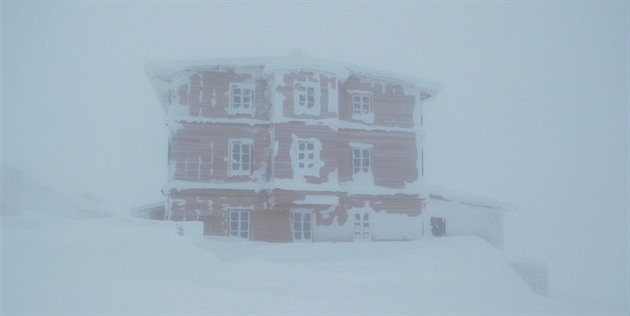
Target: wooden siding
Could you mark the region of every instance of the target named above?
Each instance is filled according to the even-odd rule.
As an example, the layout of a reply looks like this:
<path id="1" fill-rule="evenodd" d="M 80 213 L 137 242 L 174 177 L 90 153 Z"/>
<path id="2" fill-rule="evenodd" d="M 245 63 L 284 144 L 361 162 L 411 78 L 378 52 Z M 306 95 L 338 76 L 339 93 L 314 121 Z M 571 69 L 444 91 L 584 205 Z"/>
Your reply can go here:
<path id="1" fill-rule="evenodd" d="M 256 210 L 266 209 L 269 202 L 269 196 L 267 192 L 258 192 L 251 190 L 242 190 L 191 189 L 187 190 L 173 190 L 168 192 L 171 211 L 171 219 L 178 221 L 183 220 L 187 221 L 196 220 L 205 222 L 204 231 L 206 235 L 216 235 L 223 236 L 227 235 L 227 211 L 231 208 L 236 208 Z"/>
<path id="2" fill-rule="evenodd" d="M 171 127 L 169 150 L 170 181 L 173 185 L 168 193 L 168 210 L 172 220 L 203 220 L 205 235 L 228 236 L 230 209 L 250 210 L 250 240 L 292 242 L 291 211 L 310 211 L 314 216 L 314 241 L 333 240 L 353 241 L 353 222 L 355 212 L 369 212 L 374 219 L 375 229 L 371 236 L 372 240 L 401 240 L 421 236 L 422 225 L 416 225 L 423 210 L 420 195 L 408 194 L 373 195 L 374 188 L 369 187 L 363 195 L 356 190 L 345 192 L 343 186 L 353 182 L 352 159 L 352 143 L 366 144 L 371 150 L 370 166 L 375 186 L 399 190 L 410 182 L 418 181 L 416 134 L 413 129 L 417 95 L 407 87 L 370 78 L 353 76 L 341 84 L 333 75 L 315 71 L 292 71 L 275 73 L 273 77 L 263 74 L 263 66 L 245 67 L 210 67 L 198 70 L 183 70 L 174 88 L 177 94 L 171 107 L 181 107 L 172 110 L 168 123 Z M 320 165 L 318 174 L 295 177 L 293 158 L 294 142 L 298 139 L 315 139 L 322 145 L 319 154 Z M 229 176 L 230 139 L 252 139 L 251 175 Z M 295 114 L 294 89 L 296 81 L 315 83 L 320 90 L 318 96 L 320 115 Z M 250 84 L 255 87 L 254 110 L 253 114 L 236 114 L 230 110 L 230 85 L 234 83 Z M 374 122 L 366 122 L 352 119 L 352 94 L 356 91 L 365 91 L 371 95 Z M 286 189 L 286 183 L 327 185 L 335 190 L 317 192 Z M 282 115 L 271 120 L 271 95 L 282 108 L 273 115 Z M 283 189 L 274 188 L 269 181 L 274 179 L 289 181 L 278 181 Z M 217 189 L 222 182 L 239 189 Z M 392 228 L 392 223 L 403 223 L 400 233 Z M 248 183 L 268 190 L 248 190 Z M 336 119 L 342 120 L 338 124 L 327 125 Z M 206 185 L 215 189 L 198 189 Z M 387 131 L 390 127 L 398 131 Z"/>
<path id="3" fill-rule="evenodd" d="M 291 155 L 291 151 L 293 147 L 293 135 L 299 138 L 317 138 L 321 143 L 320 159 L 323 161 L 324 165 L 320 170 L 319 177 L 311 176 L 306 176 L 306 182 L 316 184 L 327 182 L 329 181 L 328 175 L 337 168 L 337 133 L 327 126 L 311 126 L 301 122 L 295 122 L 275 125 L 275 140 L 278 145 L 278 150 L 274 164 L 274 177 L 280 179 L 294 179 L 294 171 L 292 167 Z"/>
<path id="4" fill-rule="evenodd" d="M 422 199 L 417 195 L 402 194 L 386 195 L 351 195 L 341 192 L 318 192 L 286 190 L 277 189 L 273 190 L 274 206 L 285 209 L 300 208 L 307 208 L 311 209 L 317 214 L 317 225 L 329 225 L 335 220 L 341 224 L 345 223 L 348 215 L 347 210 L 354 208 L 369 208 L 377 212 L 382 212 L 400 214 L 405 214 L 411 216 L 419 216 L 422 212 Z M 338 203 L 330 204 L 330 197 L 338 197 Z M 318 202 L 318 197 L 322 197 L 320 202 Z"/>
<path id="5" fill-rule="evenodd" d="M 282 105 L 282 112 L 284 117 L 293 118 L 333 118 L 337 117 L 336 110 L 331 109 L 330 95 L 329 86 L 336 87 L 336 78 L 308 71 L 300 71 L 298 72 L 291 72 L 283 74 L 282 77 L 276 85 L 276 91 L 280 93 L 284 98 Z M 320 105 L 320 115 L 296 114 L 294 108 L 294 89 L 296 81 L 302 81 L 316 83 L 320 90 L 320 97 L 318 101 Z"/>
<path id="6" fill-rule="evenodd" d="M 339 130 L 338 135 L 339 148 L 338 151 L 338 164 L 339 168 L 338 177 L 340 182 L 348 182 L 352 181 L 353 172 L 352 169 L 352 150 L 351 143 L 360 143 L 372 145 L 371 154 L 371 166 L 375 185 L 391 188 L 403 188 L 406 182 L 415 182 L 418 178 L 418 170 L 416 162 L 418 158 L 415 133 L 376 131 L 354 130 Z"/>
<path id="7" fill-rule="evenodd" d="M 252 240 L 274 242 L 288 242 L 292 241 L 291 232 L 290 211 L 287 209 L 261 209 L 252 211 Z"/>
<path id="8" fill-rule="evenodd" d="M 262 177 L 262 181 L 267 181 L 270 176 L 269 171 L 271 159 L 270 135 L 268 125 L 259 125 L 212 123 L 194 123 L 180 122 L 184 127 L 172 135 L 169 153 L 169 159 L 172 170 L 170 180 L 180 180 L 198 182 L 254 182 L 261 181 L 255 177 Z M 228 176 L 229 144 L 230 139 L 244 139 L 253 139 L 251 176 Z M 199 159 L 201 159 L 201 166 L 199 166 Z"/>
<path id="9" fill-rule="evenodd" d="M 413 112 L 420 109 L 416 109 L 416 96 L 412 94 L 406 94 L 404 88 L 398 84 L 393 84 L 376 81 L 369 81 L 368 79 L 352 76 L 340 84 L 339 92 L 339 118 L 342 120 L 360 123 L 377 126 L 392 127 L 411 128 L 415 126 Z M 368 123 L 358 120 L 352 118 L 352 91 L 363 91 L 372 95 L 372 110 L 374 114 L 374 123 Z"/>
<path id="10" fill-rule="evenodd" d="M 271 104 L 269 98 L 269 91 L 267 79 L 262 76 L 262 67 L 255 67 L 253 70 L 248 68 L 246 72 L 239 72 L 239 68 L 223 70 L 214 69 L 200 70 L 193 72 L 185 72 L 184 76 L 188 77 L 188 82 L 183 83 L 175 88 L 178 97 L 175 106 L 189 106 L 188 113 L 191 116 L 198 116 L 210 118 L 245 117 L 253 117 L 258 119 L 267 120 L 269 119 Z M 234 83 L 244 83 L 251 84 L 255 87 L 254 104 L 254 114 L 230 114 L 228 109 L 230 105 L 230 84 Z"/>

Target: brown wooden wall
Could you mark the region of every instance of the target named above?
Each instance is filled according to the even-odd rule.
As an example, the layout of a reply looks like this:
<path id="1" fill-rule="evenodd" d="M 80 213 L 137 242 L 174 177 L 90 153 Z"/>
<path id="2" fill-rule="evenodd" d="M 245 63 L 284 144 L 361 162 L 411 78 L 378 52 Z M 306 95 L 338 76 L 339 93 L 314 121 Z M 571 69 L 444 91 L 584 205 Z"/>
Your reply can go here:
<path id="1" fill-rule="evenodd" d="M 363 208 L 368 207 L 377 212 L 384 212 L 396 214 L 406 214 L 410 216 L 419 216 L 422 212 L 422 201 L 418 195 L 401 194 L 387 195 L 351 195 L 341 192 L 316 192 L 296 190 L 291 190 L 273 189 L 274 204 L 274 208 L 285 209 L 304 208 L 313 210 L 315 212 L 317 225 L 322 225 L 326 226 L 331 224 L 336 220 L 337 223 L 344 224 L 348 216 L 348 209 L 355 208 Z M 336 196 L 339 200 L 338 204 L 329 204 L 323 201 L 329 200 L 330 196 Z M 309 204 L 305 204 L 305 199 L 309 196 L 310 202 L 316 202 Z M 318 196 L 323 196 L 322 201 L 318 203 Z"/>
<path id="2" fill-rule="evenodd" d="M 293 179 L 293 172 L 291 160 L 291 153 L 293 141 L 293 135 L 299 138 L 316 138 L 321 141 L 322 147 L 320 153 L 320 159 L 324 161 L 324 166 L 320 170 L 319 177 L 306 176 L 306 182 L 315 184 L 329 182 L 328 174 L 337 168 L 337 133 L 327 126 L 311 126 L 298 122 L 292 122 L 294 123 L 277 124 L 274 131 L 275 139 L 278 143 L 278 150 L 274 165 L 274 176 L 279 179 Z"/>
<path id="3" fill-rule="evenodd" d="M 275 242 L 288 242 L 292 241 L 291 228 L 290 213 L 289 209 L 261 209 L 252 211 L 252 240 Z"/>
<path id="4" fill-rule="evenodd" d="M 332 111 L 330 107 L 329 90 L 329 85 L 331 82 L 333 87 L 336 87 L 336 78 L 322 74 L 306 71 L 300 71 L 298 72 L 290 72 L 283 75 L 280 82 L 277 82 L 275 89 L 284 96 L 283 107 L 283 111 L 282 112 L 285 117 L 292 118 L 332 118 L 337 117 L 337 113 Z M 316 116 L 305 114 L 296 115 L 294 109 L 294 88 L 296 81 L 317 82 L 320 88 L 321 93 L 319 102 L 321 109 L 320 115 Z"/>
<path id="5" fill-rule="evenodd" d="M 372 144 L 371 153 L 371 166 L 375 185 L 392 188 L 403 188 L 406 182 L 412 182 L 418 180 L 418 172 L 416 162 L 418 158 L 415 134 L 404 132 L 371 131 L 340 129 L 338 135 L 339 148 L 338 155 L 338 161 L 339 171 L 338 176 L 340 182 L 352 181 L 352 150 L 350 143 L 354 142 L 368 144 Z"/>
<path id="6" fill-rule="evenodd" d="M 229 124 L 223 123 L 197 123 L 179 122 L 184 126 L 172 135 L 169 153 L 169 159 L 171 166 L 174 170 L 171 180 L 180 180 L 198 182 L 224 181 L 229 182 L 249 182 L 258 180 L 248 176 L 238 176 L 228 177 L 229 139 L 247 138 L 253 140 L 253 158 L 252 169 L 254 173 L 261 168 L 265 171 L 263 180 L 267 181 L 270 176 L 269 170 L 271 159 L 270 135 L 268 125 Z M 197 171 L 197 164 L 200 155 L 202 160 L 200 176 Z M 189 165 L 185 173 L 185 164 L 188 159 Z"/>
<path id="7" fill-rule="evenodd" d="M 171 210 L 171 219 L 176 221 L 183 220 L 199 220 L 205 222 L 205 235 L 218 235 L 222 236 L 227 234 L 227 211 L 231 208 L 248 208 L 254 210 L 263 210 L 268 208 L 269 202 L 269 195 L 267 191 L 239 190 L 217 189 L 189 189 L 185 190 L 172 190 L 168 192 Z"/>
<path id="8" fill-rule="evenodd" d="M 209 69 L 192 72 L 186 74 L 189 78 L 189 83 L 183 83 L 176 87 L 178 97 L 176 105 L 185 106 L 189 106 L 189 115 L 211 118 L 244 117 L 252 117 L 252 115 L 244 114 L 236 114 L 230 115 L 227 109 L 230 103 L 230 83 L 249 83 L 254 84 L 255 88 L 254 105 L 254 118 L 265 120 L 269 119 L 271 103 L 268 96 L 269 92 L 268 84 L 266 78 L 262 77 L 262 66 L 250 68 L 246 73 L 238 72 L 238 69 Z"/>
<path id="9" fill-rule="evenodd" d="M 366 125 L 409 128 L 414 127 L 414 117 L 413 113 L 416 107 L 416 96 L 406 94 L 402 86 L 398 84 L 393 84 L 375 81 L 371 82 L 366 79 L 362 79 L 357 76 L 352 76 L 339 85 L 339 118 L 342 120 L 367 124 L 362 121 L 352 120 L 352 96 L 350 92 L 354 90 L 366 91 L 372 93 L 372 109 L 374 113 L 374 122 Z"/>

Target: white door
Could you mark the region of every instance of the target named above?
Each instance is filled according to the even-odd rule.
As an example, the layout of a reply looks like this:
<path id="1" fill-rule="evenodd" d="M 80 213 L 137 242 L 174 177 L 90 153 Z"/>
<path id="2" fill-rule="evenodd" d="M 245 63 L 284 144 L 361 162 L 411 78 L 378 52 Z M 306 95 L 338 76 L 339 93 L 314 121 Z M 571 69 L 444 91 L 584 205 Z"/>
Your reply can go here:
<path id="1" fill-rule="evenodd" d="M 229 210 L 229 229 L 228 233 L 230 237 L 237 237 L 244 238 L 250 240 L 250 211 L 246 210 Z"/>
<path id="2" fill-rule="evenodd" d="M 371 233 L 370 212 L 356 212 L 354 215 L 353 238 L 354 241 L 371 241 L 372 237 Z"/>
<path id="3" fill-rule="evenodd" d="M 304 211 L 302 212 L 298 211 L 292 213 L 292 220 L 293 242 L 308 242 L 312 241 L 313 237 L 313 216 L 311 212 Z"/>

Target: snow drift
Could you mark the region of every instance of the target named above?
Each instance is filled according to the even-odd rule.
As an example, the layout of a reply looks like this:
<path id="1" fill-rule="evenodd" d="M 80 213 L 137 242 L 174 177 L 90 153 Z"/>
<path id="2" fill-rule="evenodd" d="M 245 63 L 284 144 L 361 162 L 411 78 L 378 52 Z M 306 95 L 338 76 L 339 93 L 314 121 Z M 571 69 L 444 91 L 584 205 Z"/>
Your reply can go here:
<path id="1" fill-rule="evenodd" d="M 134 219 L 58 219 L 46 217 L 17 217 L 2 217 L 3 234 L 2 267 L 2 314 L 228 314 L 319 314 L 324 313 L 347 314 L 427 314 L 431 313 L 502 314 L 530 314 L 571 313 L 570 307 L 535 295 L 505 260 L 502 253 L 481 239 L 466 237 L 404 242 L 285 244 L 245 242 L 224 238 L 205 238 L 185 232 L 183 237 L 177 234 L 177 223 Z"/>

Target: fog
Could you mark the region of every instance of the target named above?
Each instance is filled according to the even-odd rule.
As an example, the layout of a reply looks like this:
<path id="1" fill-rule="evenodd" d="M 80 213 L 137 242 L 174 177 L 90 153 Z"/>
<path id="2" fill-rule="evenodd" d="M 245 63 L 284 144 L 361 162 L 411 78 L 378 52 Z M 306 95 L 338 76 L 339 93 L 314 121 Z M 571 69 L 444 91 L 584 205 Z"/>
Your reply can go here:
<path id="1" fill-rule="evenodd" d="M 519 205 L 517 211 L 506 215 L 506 251 L 550 263 L 552 296 L 587 299 L 628 309 L 628 2 L 397 2 L 393 3 L 183 2 L 2 2 L 2 160 L 67 194 L 91 194 L 110 205 L 112 212 L 126 216 L 131 207 L 161 200 L 160 188 L 166 180 L 166 156 L 167 134 L 163 114 L 142 67 L 149 61 L 233 57 L 282 56 L 299 47 L 308 55 L 418 77 L 443 84 L 435 100 L 424 106 L 426 182 Z"/>

